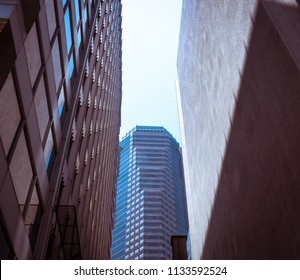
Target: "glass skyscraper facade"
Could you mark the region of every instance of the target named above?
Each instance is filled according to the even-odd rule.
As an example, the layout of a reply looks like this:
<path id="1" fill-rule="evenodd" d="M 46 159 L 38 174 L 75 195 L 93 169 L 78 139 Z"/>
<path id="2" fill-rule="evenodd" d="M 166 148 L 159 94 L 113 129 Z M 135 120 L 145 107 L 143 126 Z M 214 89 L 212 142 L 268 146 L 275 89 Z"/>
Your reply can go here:
<path id="1" fill-rule="evenodd" d="M 120 162 L 117 186 L 116 202 L 115 223 L 113 232 L 112 255 L 112 259 L 172 259 L 171 236 L 176 235 L 187 235 L 187 218 L 184 183 L 180 148 L 178 143 L 168 131 L 164 127 L 142 126 L 137 126 L 127 134 L 120 143 Z"/>
<path id="2" fill-rule="evenodd" d="M 0 78 L 0 259 L 110 259 L 113 222 L 113 216 L 118 167 L 120 116 L 122 88 L 122 34 L 121 21 L 122 5 L 120 0 L 18 0 L 10 1 L 0 0 L 0 59 L 1 63 Z"/>

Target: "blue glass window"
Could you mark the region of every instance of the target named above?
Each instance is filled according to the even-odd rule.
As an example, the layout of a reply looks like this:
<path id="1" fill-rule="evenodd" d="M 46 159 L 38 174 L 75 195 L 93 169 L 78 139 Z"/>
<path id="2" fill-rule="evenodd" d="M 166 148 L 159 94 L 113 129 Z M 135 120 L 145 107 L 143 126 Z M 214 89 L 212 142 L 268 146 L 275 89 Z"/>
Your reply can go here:
<path id="1" fill-rule="evenodd" d="M 46 144 L 44 150 L 44 155 L 45 159 L 46 169 L 48 169 L 51 157 L 53 150 L 54 145 L 52 133 L 51 129 L 50 129 L 47 139 Z"/>
<path id="2" fill-rule="evenodd" d="M 83 15 L 83 19 L 84 25 L 86 23 L 88 15 L 87 14 L 87 6 L 85 6 Z"/>
<path id="3" fill-rule="evenodd" d="M 69 54 L 70 51 L 72 46 L 72 42 L 71 27 L 70 17 L 70 13 L 69 6 L 66 10 L 64 17 L 65 31 L 66 40 L 67 46 L 67 50 Z"/>
<path id="4" fill-rule="evenodd" d="M 80 27 L 77 33 L 78 48 L 79 48 L 82 40 L 81 32 L 81 28 Z"/>
<path id="5" fill-rule="evenodd" d="M 58 102 L 58 106 L 59 116 L 61 117 L 63 111 L 65 100 L 64 91 L 64 87 L 62 87 L 59 97 Z"/>
<path id="6" fill-rule="evenodd" d="M 75 6 L 76 20 L 76 25 L 78 25 L 80 19 L 79 4 L 79 0 L 75 0 Z"/>
<path id="7" fill-rule="evenodd" d="M 74 57 L 73 52 L 72 54 L 69 61 L 69 72 L 70 78 L 71 78 L 74 71 Z"/>

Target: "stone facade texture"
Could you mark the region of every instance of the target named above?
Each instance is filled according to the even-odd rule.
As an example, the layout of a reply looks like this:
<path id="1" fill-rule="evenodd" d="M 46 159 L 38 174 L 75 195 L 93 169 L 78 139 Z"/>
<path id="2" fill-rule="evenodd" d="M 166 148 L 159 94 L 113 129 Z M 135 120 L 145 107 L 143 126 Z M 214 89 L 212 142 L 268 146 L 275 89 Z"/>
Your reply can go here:
<path id="1" fill-rule="evenodd" d="M 300 11 L 295 1 L 221 1 L 214 5 L 209 1 L 183 1 L 183 9 L 178 60 L 181 117 L 184 142 L 183 156 L 188 165 L 188 182 L 186 182 L 192 255 L 193 259 L 226 259 L 295 258 L 299 257 L 299 205 L 299 160 L 297 142 L 299 142 L 299 75 L 299 42 L 300 34 L 297 27 L 300 20 Z"/>

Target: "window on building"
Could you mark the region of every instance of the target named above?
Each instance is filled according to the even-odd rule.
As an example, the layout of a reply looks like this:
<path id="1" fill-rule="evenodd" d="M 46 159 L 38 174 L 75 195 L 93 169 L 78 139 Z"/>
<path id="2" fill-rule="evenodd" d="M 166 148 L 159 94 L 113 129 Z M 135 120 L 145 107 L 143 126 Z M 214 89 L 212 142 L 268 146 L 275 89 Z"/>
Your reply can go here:
<path id="1" fill-rule="evenodd" d="M 82 39 L 82 37 L 81 24 L 78 28 L 77 33 L 77 42 L 78 48 L 80 48 Z"/>
<path id="2" fill-rule="evenodd" d="M 74 59 L 73 46 L 72 29 L 71 16 L 70 6 L 68 5 L 65 11 L 64 16 L 65 34 L 67 49 L 67 51 L 69 59 L 69 72 L 70 78 L 72 77 L 74 70 L 75 63 Z"/>
<path id="3" fill-rule="evenodd" d="M 85 27 L 87 22 L 88 16 L 87 5 L 85 5 L 83 13 L 83 24 Z"/>
<path id="4" fill-rule="evenodd" d="M 48 26 L 48 30 L 50 39 L 51 40 L 55 31 L 56 27 L 56 17 L 55 12 L 54 1 L 52 0 L 45 0 L 46 12 Z"/>
<path id="5" fill-rule="evenodd" d="M 70 53 L 72 45 L 71 21 L 70 12 L 69 7 L 67 7 L 64 16 L 65 34 L 67 46 L 67 50 L 68 54 Z"/>
<path id="6" fill-rule="evenodd" d="M 67 1 L 68 0 L 62 0 L 62 3 L 63 7 L 64 7 Z"/>
<path id="7" fill-rule="evenodd" d="M 50 119 L 49 114 L 47 101 L 45 85 L 44 81 L 44 77 L 42 75 L 42 77 L 37 88 L 34 98 L 34 100 L 38 122 L 39 129 L 41 140 L 42 141 L 43 141 L 46 129 L 48 125 Z"/>
<path id="8" fill-rule="evenodd" d="M 17 98 L 14 84 L 12 74 L 10 73 L 7 78 L 3 87 L 0 93 L 0 136 L 6 155 L 8 155 L 9 150 L 21 119 Z"/>
<path id="9" fill-rule="evenodd" d="M 75 63 L 74 60 L 74 56 L 73 51 L 72 53 L 69 60 L 69 75 L 71 79 L 72 76 L 74 71 L 74 67 Z"/>
<path id="10" fill-rule="evenodd" d="M 23 212 L 24 207 L 32 180 L 33 176 L 33 173 L 27 144 L 24 131 L 22 130 L 12 157 L 9 168 L 14 187 L 18 202 L 19 203 L 21 212 Z"/>
<path id="11" fill-rule="evenodd" d="M 75 0 L 75 9 L 76 21 L 76 25 L 78 25 L 80 21 L 80 0 Z"/>
<path id="12" fill-rule="evenodd" d="M 64 109 L 65 103 L 65 95 L 64 86 L 62 85 L 58 98 L 58 109 L 59 115 L 61 118 Z"/>
<path id="13" fill-rule="evenodd" d="M 49 169 L 50 165 L 51 167 L 51 163 L 54 153 L 54 145 L 52 129 L 50 128 L 44 148 L 44 154 L 46 169 Z"/>
<path id="14" fill-rule="evenodd" d="M 36 24 L 34 23 L 26 39 L 24 44 L 27 61 L 28 68 L 32 87 L 33 87 L 36 80 L 38 74 L 41 68 L 42 63 L 41 62 L 41 58 L 40 54 L 38 36 L 36 26 Z"/>
<path id="15" fill-rule="evenodd" d="M 51 51 L 53 65 L 54 71 L 54 75 L 56 87 L 56 92 L 61 82 L 62 76 L 61 61 L 60 56 L 59 41 L 58 43 L 59 37 L 59 35 L 58 35 L 55 40 L 52 49 L 52 53 Z"/>

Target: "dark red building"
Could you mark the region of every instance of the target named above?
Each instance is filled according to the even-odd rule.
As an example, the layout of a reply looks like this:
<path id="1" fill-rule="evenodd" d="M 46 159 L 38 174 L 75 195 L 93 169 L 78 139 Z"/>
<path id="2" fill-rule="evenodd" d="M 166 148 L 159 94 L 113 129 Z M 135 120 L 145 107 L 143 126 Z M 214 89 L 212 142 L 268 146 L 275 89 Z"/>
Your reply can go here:
<path id="1" fill-rule="evenodd" d="M 20 259 L 110 259 L 110 254 L 118 160 L 118 144 L 122 87 L 121 76 L 121 0 L 52 0 L 15 1 L 0 1 L 0 165 L 0 237 L 1 259 L 13 258 Z"/>

